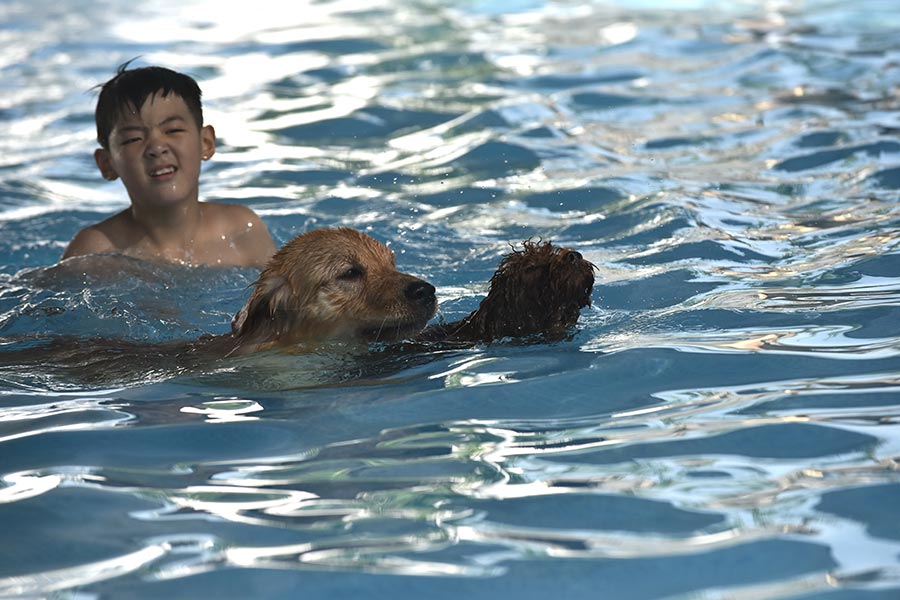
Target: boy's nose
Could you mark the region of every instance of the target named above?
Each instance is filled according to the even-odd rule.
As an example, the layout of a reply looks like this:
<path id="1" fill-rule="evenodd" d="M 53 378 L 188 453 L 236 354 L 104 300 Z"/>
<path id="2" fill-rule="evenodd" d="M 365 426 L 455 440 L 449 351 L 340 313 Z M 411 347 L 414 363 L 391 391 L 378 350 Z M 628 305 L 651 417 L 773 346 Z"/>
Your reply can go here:
<path id="1" fill-rule="evenodd" d="M 163 155 L 168 153 L 169 151 L 168 147 L 161 143 L 157 144 L 149 144 L 146 151 L 147 155 L 153 158 L 156 158 Z"/>
<path id="2" fill-rule="evenodd" d="M 168 147 L 160 135 L 156 134 L 151 131 L 148 135 L 148 141 L 145 152 L 149 156 L 154 158 L 163 155 L 169 151 Z"/>

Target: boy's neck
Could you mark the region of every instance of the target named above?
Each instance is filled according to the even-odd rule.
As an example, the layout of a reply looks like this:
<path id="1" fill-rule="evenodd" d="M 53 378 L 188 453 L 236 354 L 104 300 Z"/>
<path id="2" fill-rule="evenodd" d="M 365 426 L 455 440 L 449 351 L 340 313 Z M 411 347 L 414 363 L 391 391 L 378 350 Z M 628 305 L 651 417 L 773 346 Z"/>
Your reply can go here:
<path id="1" fill-rule="evenodd" d="M 185 251 L 189 250 L 200 230 L 201 208 L 199 201 L 177 205 L 166 209 L 144 210 L 132 205 L 131 214 L 135 226 L 146 236 L 148 240 L 159 252 L 164 254 L 168 251 Z"/>

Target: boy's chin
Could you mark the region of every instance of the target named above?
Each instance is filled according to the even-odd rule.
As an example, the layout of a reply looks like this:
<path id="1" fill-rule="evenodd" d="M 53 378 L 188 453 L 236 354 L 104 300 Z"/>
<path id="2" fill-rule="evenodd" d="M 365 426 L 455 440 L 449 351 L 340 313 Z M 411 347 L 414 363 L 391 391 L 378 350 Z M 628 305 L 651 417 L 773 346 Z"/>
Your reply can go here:
<path id="1" fill-rule="evenodd" d="M 161 208 L 174 207 L 194 203 L 198 201 L 197 187 L 190 188 L 180 184 L 176 181 L 165 182 L 155 183 L 140 196 L 142 205 L 148 207 L 156 207 Z"/>

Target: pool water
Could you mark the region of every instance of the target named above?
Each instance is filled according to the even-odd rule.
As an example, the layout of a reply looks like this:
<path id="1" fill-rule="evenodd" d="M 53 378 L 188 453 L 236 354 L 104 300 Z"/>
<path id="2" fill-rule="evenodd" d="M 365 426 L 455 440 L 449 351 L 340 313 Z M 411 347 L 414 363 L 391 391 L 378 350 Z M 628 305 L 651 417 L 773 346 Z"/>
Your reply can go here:
<path id="1" fill-rule="evenodd" d="M 0 14 L 0 597 L 69 598 L 771 598 L 900 598 L 900 12 L 889 0 L 716 2 L 518 0 L 259 2 L 251 3 L 6 0 Z M 353 226 L 391 245 L 400 267 L 437 285 L 442 319 L 460 318 L 476 307 L 509 244 L 536 237 L 576 249 L 597 266 L 593 302 L 567 340 L 413 352 L 374 347 L 367 356 L 266 354 L 184 368 L 166 344 L 226 331 L 257 273 L 251 269 L 178 268 L 113 257 L 89 276 L 75 263 L 54 265 L 74 232 L 128 205 L 121 184 L 103 182 L 93 163 L 95 86 L 133 57 L 188 72 L 198 79 L 221 145 L 201 178 L 203 198 L 245 204 L 261 215 L 279 244 L 315 226 Z"/>

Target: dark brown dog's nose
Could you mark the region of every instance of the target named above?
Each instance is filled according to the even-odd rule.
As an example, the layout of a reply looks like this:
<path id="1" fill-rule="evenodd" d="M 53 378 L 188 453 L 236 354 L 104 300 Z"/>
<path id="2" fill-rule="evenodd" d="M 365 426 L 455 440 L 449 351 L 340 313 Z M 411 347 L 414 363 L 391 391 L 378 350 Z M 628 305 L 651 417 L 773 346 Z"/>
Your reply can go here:
<path id="1" fill-rule="evenodd" d="M 435 299 L 435 287 L 429 283 L 421 280 L 410 283 L 406 288 L 404 293 L 409 300 L 418 301 L 424 303 L 429 303 Z"/>
<path id="2" fill-rule="evenodd" d="M 582 255 L 576 251 L 570 251 L 565 255 L 565 260 L 570 263 L 574 263 L 583 259 Z"/>

